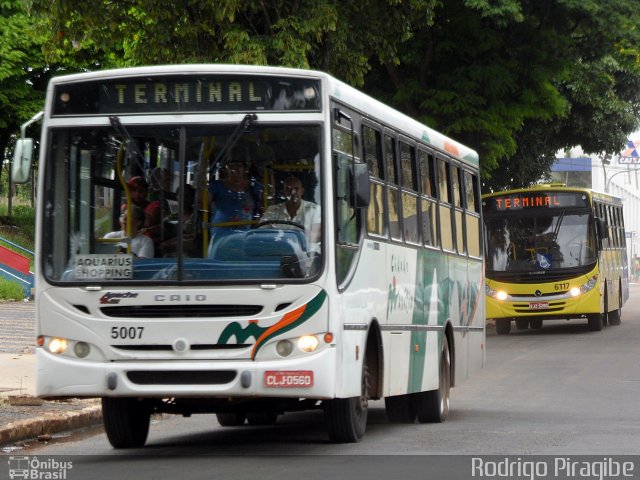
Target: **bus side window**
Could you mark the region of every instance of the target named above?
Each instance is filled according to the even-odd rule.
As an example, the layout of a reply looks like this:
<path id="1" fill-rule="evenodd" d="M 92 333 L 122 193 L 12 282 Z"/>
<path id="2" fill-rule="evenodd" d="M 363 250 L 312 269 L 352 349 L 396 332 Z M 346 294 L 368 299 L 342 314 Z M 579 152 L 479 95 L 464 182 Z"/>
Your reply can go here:
<path id="1" fill-rule="evenodd" d="M 450 190 L 449 188 L 450 174 L 449 164 L 445 162 L 442 158 L 437 158 L 438 172 L 438 197 L 440 201 L 439 213 L 440 217 L 440 238 L 443 249 L 449 251 L 454 251 L 453 236 L 453 231 L 452 212 Z"/>
<path id="2" fill-rule="evenodd" d="M 420 240 L 420 233 L 418 227 L 418 204 L 417 167 L 416 162 L 415 147 L 400 141 L 400 172 L 402 176 L 402 206 L 403 218 L 404 238 L 407 243 L 415 244 L 419 244 Z"/>
<path id="3" fill-rule="evenodd" d="M 390 235 L 393 240 L 402 240 L 401 220 L 400 211 L 400 194 L 398 184 L 398 178 L 396 164 L 396 160 L 395 139 L 385 134 L 384 146 L 385 150 L 386 178 L 387 184 L 387 200 L 389 224 L 389 229 Z"/>
<path id="4" fill-rule="evenodd" d="M 367 211 L 367 230 L 369 234 L 382 236 L 384 233 L 384 188 L 381 182 L 383 170 L 381 136 L 379 132 L 368 126 L 363 126 L 363 131 L 362 135 L 363 143 L 363 157 L 368 166 L 370 175 L 371 201 Z"/>

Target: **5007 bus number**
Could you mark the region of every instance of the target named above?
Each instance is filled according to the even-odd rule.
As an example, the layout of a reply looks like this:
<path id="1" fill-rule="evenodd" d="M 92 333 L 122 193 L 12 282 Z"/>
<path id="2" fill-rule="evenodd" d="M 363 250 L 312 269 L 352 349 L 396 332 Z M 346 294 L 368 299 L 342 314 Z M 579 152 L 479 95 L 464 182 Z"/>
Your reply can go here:
<path id="1" fill-rule="evenodd" d="M 141 339 L 144 327 L 120 327 L 112 326 L 111 329 L 111 335 L 110 335 L 112 339 Z"/>

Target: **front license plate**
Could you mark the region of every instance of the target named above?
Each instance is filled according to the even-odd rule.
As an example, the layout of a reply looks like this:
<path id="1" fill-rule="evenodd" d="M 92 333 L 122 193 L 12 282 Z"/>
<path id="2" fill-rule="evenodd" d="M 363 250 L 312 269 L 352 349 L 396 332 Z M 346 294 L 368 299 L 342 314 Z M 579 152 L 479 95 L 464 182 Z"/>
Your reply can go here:
<path id="1" fill-rule="evenodd" d="M 314 378 L 313 371 L 266 371 L 264 374 L 264 386 L 268 388 L 307 388 L 313 386 Z"/>
<path id="2" fill-rule="evenodd" d="M 537 310 L 548 309 L 549 307 L 549 303 L 547 302 L 530 302 L 528 307 L 532 310 Z"/>

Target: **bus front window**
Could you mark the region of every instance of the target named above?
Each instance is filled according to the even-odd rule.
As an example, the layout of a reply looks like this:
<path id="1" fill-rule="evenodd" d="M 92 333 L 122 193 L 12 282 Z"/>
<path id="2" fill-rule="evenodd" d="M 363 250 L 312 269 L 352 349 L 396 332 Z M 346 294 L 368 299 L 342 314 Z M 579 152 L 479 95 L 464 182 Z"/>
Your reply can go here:
<path id="1" fill-rule="evenodd" d="M 43 271 L 49 280 L 56 282 L 120 283 L 130 281 L 236 281 L 303 280 L 318 274 L 323 248 L 320 162 L 321 128 L 314 125 L 254 125 L 239 138 L 234 133 L 237 125 L 209 126 L 126 126 L 127 135 L 112 128 L 55 129 L 50 132 L 47 169 L 45 176 L 45 205 L 43 245 Z"/>
<path id="2" fill-rule="evenodd" d="M 486 218 L 488 243 L 487 260 L 487 270 L 497 272 L 525 272 L 574 268 L 592 265 L 596 260 L 596 241 L 589 213 L 558 213 L 541 216 L 513 217 L 508 219 L 500 218 Z"/>

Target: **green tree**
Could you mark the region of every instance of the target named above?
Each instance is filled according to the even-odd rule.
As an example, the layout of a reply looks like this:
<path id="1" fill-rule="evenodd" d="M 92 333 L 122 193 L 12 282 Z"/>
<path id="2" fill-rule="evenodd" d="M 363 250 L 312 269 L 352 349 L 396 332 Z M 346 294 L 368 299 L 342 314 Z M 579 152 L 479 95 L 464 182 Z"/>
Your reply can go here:
<path id="1" fill-rule="evenodd" d="M 133 0 L 127 2 L 64 0 L 33 0 L 34 11 L 48 19 L 52 41 L 47 53 L 51 60 L 76 48 L 108 52 L 112 65 L 209 62 L 282 65 L 325 70 L 480 151 L 484 179 L 491 188 L 529 184 L 549 170 L 556 149 L 581 144 L 588 151 L 619 151 L 626 135 L 636 129 L 640 102 L 638 49 L 640 0 L 366 0 L 355 2 L 332 0 L 222 0 L 217 2 Z"/>
<path id="2" fill-rule="evenodd" d="M 94 48 L 75 48 L 69 43 L 70 48 L 53 50 L 50 46 L 48 50 L 53 61 L 44 56 L 45 46 L 50 45 L 50 30 L 47 18 L 31 15 L 23 0 L 0 0 L 0 155 L 3 167 L 9 165 L 13 144 L 22 124 L 43 108 L 47 84 L 52 75 L 78 71 L 107 64 L 104 55 Z M 0 192 L 7 195 L 9 207 L 8 214 L 12 216 L 11 203 L 14 192 Z M 37 138 L 38 126 L 34 124 L 28 134 Z"/>
<path id="3" fill-rule="evenodd" d="M 79 0 L 33 0 L 33 10 L 50 21 L 51 51 L 63 52 L 73 45 L 91 45 L 114 54 L 114 58 L 122 66 L 150 64 L 212 62 L 217 63 L 266 64 L 305 68 L 317 68 L 329 71 L 355 85 L 362 86 L 372 55 L 394 59 L 398 45 L 410 37 L 412 25 L 430 23 L 437 0 L 413 0 L 409 2 L 394 0 L 365 0 L 357 2 L 344 2 L 336 0 L 225 0 L 214 2 L 195 0 L 160 1 L 154 0 L 131 0 L 125 3 L 106 0 L 87 2 Z"/>
<path id="4" fill-rule="evenodd" d="M 40 47 L 46 37 L 41 33 L 32 30 L 32 22 L 19 0 L 2 0 L 0 4 L 0 155 L 3 166 L 8 164 L 10 149 L 21 124 L 42 108 L 46 83 L 46 69 Z M 11 192 L 0 192 L 9 196 L 9 216 L 11 216 Z"/>
<path id="5" fill-rule="evenodd" d="M 399 65 L 386 63 L 375 68 L 367 82 L 373 93 L 430 125 L 476 148 L 480 154 L 485 180 L 489 188 L 528 185 L 547 173 L 558 149 L 581 144 L 589 152 L 619 152 L 626 136 L 637 128 L 640 101 L 638 51 L 640 40 L 637 28 L 640 3 L 636 0 L 583 1 L 449 0 L 436 10 L 434 24 L 415 31 L 411 40 L 402 44 Z"/>

